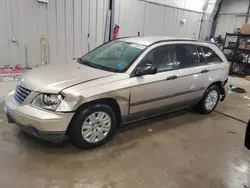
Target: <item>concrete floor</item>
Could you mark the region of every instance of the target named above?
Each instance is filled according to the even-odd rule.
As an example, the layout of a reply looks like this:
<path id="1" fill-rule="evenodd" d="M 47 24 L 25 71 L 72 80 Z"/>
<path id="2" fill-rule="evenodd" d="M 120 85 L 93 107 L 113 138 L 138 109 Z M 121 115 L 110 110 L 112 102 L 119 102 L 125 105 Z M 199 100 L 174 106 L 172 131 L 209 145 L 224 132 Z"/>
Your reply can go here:
<path id="1" fill-rule="evenodd" d="M 1 88 L 0 93 L 0 102 L 5 98 L 3 97 L 7 96 L 7 94 L 14 90 L 17 84 L 17 81 L 5 82 L 1 82 L 0 80 L 0 90 Z"/>
<path id="2" fill-rule="evenodd" d="M 120 130 L 118 134 L 111 142 L 100 148 L 82 151 L 77 149 L 69 143 L 58 145 L 50 144 L 34 138 L 23 133 L 13 124 L 7 124 L 3 111 L 3 102 L 0 102 L 0 186 L 6 188 L 62 188 L 66 187 L 81 188 L 132 188 L 136 187 L 141 188 L 210 188 L 250 188 L 250 151 L 244 148 L 244 137 L 246 124 L 240 121 L 248 121 L 250 115 L 249 100 L 244 98 L 245 94 L 231 93 L 224 103 L 219 104 L 217 111 L 209 115 L 201 115 L 194 112 L 182 111 L 133 124 Z M 235 79 L 238 85 L 250 91 L 250 82 Z M 232 119 L 237 117 L 239 120 Z"/>

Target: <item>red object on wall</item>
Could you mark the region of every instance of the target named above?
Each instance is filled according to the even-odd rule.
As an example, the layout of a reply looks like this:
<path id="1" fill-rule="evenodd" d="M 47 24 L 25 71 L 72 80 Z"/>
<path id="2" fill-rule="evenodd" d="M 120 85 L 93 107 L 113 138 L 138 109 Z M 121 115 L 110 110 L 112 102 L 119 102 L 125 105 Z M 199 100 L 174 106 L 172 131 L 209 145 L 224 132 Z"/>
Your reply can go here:
<path id="1" fill-rule="evenodd" d="M 22 68 L 20 64 L 18 64 L 14 67 L 13 72 L 16 73 L 17 73 L 25 69 L 23 68 Z"/>
<path id="2" fill-rule="evenodd" d="M 1 69 L 0 67 L 0 74 L 8 74 L 19 73 L 25 69 L 19 64 L 17 64 L 13 69 L 12 66 L 8 65 L 5 65 L 4 68 Z"/>
<path id="3" fill-rule="evenodd" d="M 117 25 L 116 24 L 114 28 L 113 39 L 116 39 L 118 35 L 120 27 Z"/>

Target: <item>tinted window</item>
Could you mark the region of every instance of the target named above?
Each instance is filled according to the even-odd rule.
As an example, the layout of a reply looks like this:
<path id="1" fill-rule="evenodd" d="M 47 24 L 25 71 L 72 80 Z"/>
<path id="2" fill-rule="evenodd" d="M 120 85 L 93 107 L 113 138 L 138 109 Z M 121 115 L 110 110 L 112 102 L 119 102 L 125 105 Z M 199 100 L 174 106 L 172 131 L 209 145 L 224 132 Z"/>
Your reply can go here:
<path id="1" fill-rule="evenodd" d="M 176 56 L 175 49 L 174 45 L 166 45 L 168 46 L 164 46 L 158 47 L 150 52 L 142 62 L 142 64 L 154 64 L 157 68 L 158 72 L 161 71 L 171 70 L 174 69 L 174 63 L 175 63 L 177 59 Z"/>
<path id="2" fill-rule="evenodd" d="M 203 50 L 201 46 L 197 46 L 198 53 L 199 55 L 199 59 L 201 64 L 206 64 L 206 61 Z"/>
<path id="3" fill-rule="evenodd" d="M 178 44 L 177 47 L 179 55 L 180 64 L 180 68 L 186 68 L 200 66 L 201 64 L 198 59 L 197 51 L 195 45 L 183 44 Z"/>
<path id="4" fill-rule="evenodd" d="M 222 62 L 221 58 L 211 49 L 207 47 L 202 47 L 206 58 L 208 63 L 217 63 Z"/>

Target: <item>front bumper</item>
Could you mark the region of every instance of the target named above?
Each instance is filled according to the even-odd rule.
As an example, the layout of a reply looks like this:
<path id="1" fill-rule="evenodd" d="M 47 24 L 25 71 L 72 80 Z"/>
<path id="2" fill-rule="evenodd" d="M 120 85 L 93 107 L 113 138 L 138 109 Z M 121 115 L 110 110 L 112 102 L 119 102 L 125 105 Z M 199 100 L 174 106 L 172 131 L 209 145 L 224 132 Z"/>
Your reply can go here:
<path id="1" fill-rule="evenodd" d="M 73 116 L 73 113 L 62 113 L 46 111 L 41 109 L 34 108 L 29 105 L 20 105 L 16 104 L 13 98 L 13 94 L 7 95 L 5 106 L 4 108 L 9 122 L 14 123 L 19 127 L 25 132 L 32 135 L 48 141 L 56 143 L 60 142 L 64 139 L 67 128 Z"/>

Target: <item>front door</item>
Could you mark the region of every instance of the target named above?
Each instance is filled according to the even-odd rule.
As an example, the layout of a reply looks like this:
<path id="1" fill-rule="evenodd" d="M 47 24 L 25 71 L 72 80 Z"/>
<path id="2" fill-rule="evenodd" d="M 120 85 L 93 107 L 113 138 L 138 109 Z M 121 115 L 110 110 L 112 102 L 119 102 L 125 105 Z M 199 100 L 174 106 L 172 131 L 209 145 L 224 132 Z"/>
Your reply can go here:
<path id="1" fill-rule="evenodd" d="M 176 102 L 175 97 L 175 93 L 178 93 L 179 87 L 175 83 L 175 81 L 178 77 L 178 72 L 175 68 L 176 59 L 175 46 L 173 45 L 167 45 L 161 46 L 156 48 L 149 52 L 141 62 L 139 66 L 146 64 L 154 64 L 157 68 L 157 73 L 153 75 L 135 76 L 131 77 L 131 87 L 130 110 L 130 114 L 133 114 L 139 112 L 157 109 L 164 106 L 170 106 Z"/>

